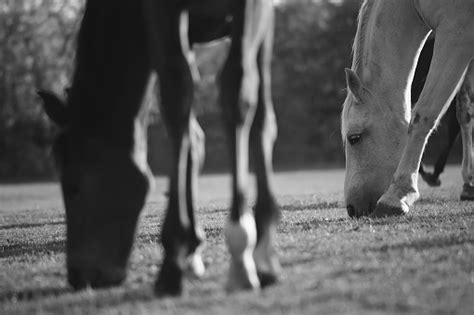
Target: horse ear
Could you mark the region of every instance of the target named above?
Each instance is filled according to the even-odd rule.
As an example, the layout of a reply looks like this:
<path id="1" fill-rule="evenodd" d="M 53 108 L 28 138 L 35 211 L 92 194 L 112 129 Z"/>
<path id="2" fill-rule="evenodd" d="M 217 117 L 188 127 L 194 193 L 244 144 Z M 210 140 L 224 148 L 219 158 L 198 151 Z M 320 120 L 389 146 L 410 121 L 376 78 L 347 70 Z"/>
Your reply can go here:
<path id="1" fill-rule="evenodd" d="M 68 111 L 66 105 L 54 94 L 48 91 L 38 90 L 37 94 L 42 100 L 44 109 L 49 118 L 55 123 L 60 126 L 66 126 L 69 122 Z"/>
<path id="2" fill-rule="evenodd" d="M 357 74 L 352 70 L 347 68 L 345 69 L 346 79 L 346 83 L 349 90 L 354 96 L 357 100 L 361 100 L 362 99 L 363 91 L 363 86 L 361 81 Z"/>

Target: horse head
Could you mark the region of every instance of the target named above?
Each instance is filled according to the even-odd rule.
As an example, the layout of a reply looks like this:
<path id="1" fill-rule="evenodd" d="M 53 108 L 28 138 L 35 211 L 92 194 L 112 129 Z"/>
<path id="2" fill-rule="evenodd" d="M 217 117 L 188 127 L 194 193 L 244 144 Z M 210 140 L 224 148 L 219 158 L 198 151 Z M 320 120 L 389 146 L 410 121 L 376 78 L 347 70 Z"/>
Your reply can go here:
<path id="1" fill-rule="evenodd" d="M 149 186 L 146 170 L 137 163 L 137 150 L 114 140 L 114 135 L 96 131 L 103 128 L 89 127 L 75 123 L 75 119 L 71 112 L 71 107 L 54 94 L 43 91 L 37 92 L 43 101 L 45 111 L 49 117 L 60 129 L 53 146 L 53 152 L 59 173 L 62 192 L 66 212 L 67 232 L 67 266 L 69 283 L 76 289 L 88 286 L 101 287 L 119 284 L 125 277 L 127 263 L 134 237 L 135 229 L 140 211 L 143 207 Z"/>
<path id="2" fill-rule="evenodd" d="M 359 77 L 354 71 L 346 69 L 347 96 L 345 100 L 342 115 L 342 135 L 345 148 L 346 164 L 346 174 L 344 186 L 344 194 L 348 213 L 352 218 L 370 214 L 374 210 L 379 198 L 389 186 L 401 156 L 406 140 L 406 127 L 403 127 L 403 121 L 387 111 L 387 106 L 380 106 L 386 100 L 383 95 L 377 94 L 365 86 Z"/>

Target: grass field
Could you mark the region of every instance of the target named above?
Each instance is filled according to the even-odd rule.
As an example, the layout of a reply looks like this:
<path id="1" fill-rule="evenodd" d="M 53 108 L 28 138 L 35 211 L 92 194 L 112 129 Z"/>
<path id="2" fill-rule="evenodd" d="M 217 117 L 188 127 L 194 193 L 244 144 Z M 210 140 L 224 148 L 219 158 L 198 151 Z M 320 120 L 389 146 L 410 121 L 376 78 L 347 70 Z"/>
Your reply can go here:
<path id="1" fill-rule="evenodd" d="M 450 166 L 442 177 L 442 187 L 433 189 L 420 182 L 422 198 L 406 217 L 374 220 L 365 219 L 353 220 L 347 217 L 342 200 L 343 170 L 285 172 L 276 175 L 278 199 L 282 209 L 282 220 L 279 226 L 277 247 L 280 253 L 283 270 L 280 284 L 258 292 L 245 292 L 229 295 L 223 290 L 229 259 L 222 234 L 229 202 L 229 177 L 217 175 L 205 176 L 202 180 L 198 216 L 205 229 L 207 237 L 204 259 L 208 269 L 203 279 L 185 282 L 186 292 L 182 297 L 157 299 L 152 295 L 152 286 L 163 255 L 156 239 L 166 202 L 163 193 L 166 189 L 166 180 L 158 177 L 155 190 L 142 214 L 131 259 L 127 281 L 121 287 L 104 290 L 87 290 L 75 293 L 68 289 L 64 265 L 65 221 L 57 184 L 0 185 L 0 314 L 19 313 L 33 313 L 174 314 L 192 313 L 197 314 L 293 314 L 297 313 L 312 314 L 340 313 L 357 314 L 406 313 L 473 314 L 474 308 L 474 202 L 458 202 L 461 185 L 460 168 Z"/>

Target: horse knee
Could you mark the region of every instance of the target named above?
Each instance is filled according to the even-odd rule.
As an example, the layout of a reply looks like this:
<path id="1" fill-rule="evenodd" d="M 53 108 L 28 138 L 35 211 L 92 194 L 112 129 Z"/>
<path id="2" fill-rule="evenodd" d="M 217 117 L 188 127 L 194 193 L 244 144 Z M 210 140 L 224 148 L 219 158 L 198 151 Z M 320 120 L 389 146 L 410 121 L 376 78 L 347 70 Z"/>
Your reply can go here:
<path id="1" fill-rule="evenodd" d="M 226 117 L 228 122 L 233 122 L 239 125 L 249 121 L 249 118 L 253 119 L 257 107 L 258 99 L 259 76 L 256 65 L 252 68 L 251 66 L 243 66 L 240 58 L 235 61 L 236 57 L 230 57 L 222 71 L 221 82 L 221 100 L 225 111 Z"/>
<path id="2" fill-rule="evenodd" d="M 276 140 L 278 132 L 278 128 L 276 119 L 275 115 L 272 111 L 271 113 L 267 113 L 266 118 L 264 124 L 263 135 L 266 140 L 267 138 L 269 142 L 274 143 Z"/>
<path id="3" fill-rule="evenodd" d="M 258 101 L 258 90 L 260 82 L 259 76 L 255 62 L 247 62 L 250 64 L 244 67 L 240 93 L 239 98 L 239 104 L 242 108 L 240 109 L 242 114 L 247 114 L 250 109 L 255 109 L 257 105 Z"/>
<path id="4" fill-rule="evenodd" d="M 260 108 L 258 108 L 257 113 L 252 126 L 251 133 L 251 142 L 253 147 L 258 149 L 259 146 L 263 146 L 262 148 L 266 153 L 270 155 L 277 137 L 278 129 L 275 114 L 272 112 L 262 114 Z"/>
<path id="5" fill-rule="evenodd" d="M 410 135 L 414 134 L 416 136 L 424 138 L 435 128 L 439 120 L 439 117 L 435 116 L 431 113 L 415 111 L 412 119 L 409 126 L 408 133 Z"/>
<path id="6" fill-rule="evenodd" d="M 470 113 L 469 109 L 471 102 L 471 100 L 468 88 L 469 88 L 467 83 L 465 83 L 461 86 L 460 90 L 457 95 L 456 112 L 456 116 L 459 123 L 461 127 L 467 126 L 470 124 L 472 117 L 471 117 L 473 113 Z"/>

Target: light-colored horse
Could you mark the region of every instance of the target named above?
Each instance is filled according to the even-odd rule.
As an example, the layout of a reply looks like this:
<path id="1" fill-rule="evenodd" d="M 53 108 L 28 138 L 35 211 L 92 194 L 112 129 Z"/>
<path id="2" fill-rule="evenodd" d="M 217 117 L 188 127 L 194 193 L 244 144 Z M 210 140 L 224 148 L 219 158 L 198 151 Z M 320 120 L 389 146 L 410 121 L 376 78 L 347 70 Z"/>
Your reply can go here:
<path id="1" fill-rule="evenodd" d="M 467 93 L 474 79 L 474 69 L 468 67 L 474 56 L 474 1 L 470 0 L 365 0 L 360 10 L 358 27 L 354 43 L 352 68 L 346 70 L 348 92 L 342 114 L 342 134 L 345 144 L 346 163 L 345 198 L 349 216 L 360 216 L 372 213 L 376 216 L 398 215 L 407 213 L 414 201 L 419 198 L 417 173 L 424 148 L 429 136 L 465 78 L 465 83 L 459 97 L 461 106 L 458 110 L 464 146 L 463 165 L 464 197 L 472 196 L 474 177 L 472 162 L 472 105 Z M 416 63 L 423 44 L 432 30 L 437 34 L 432 62 L 424 88 L 414 109 L 410 111 L 410 89 Z"/>

